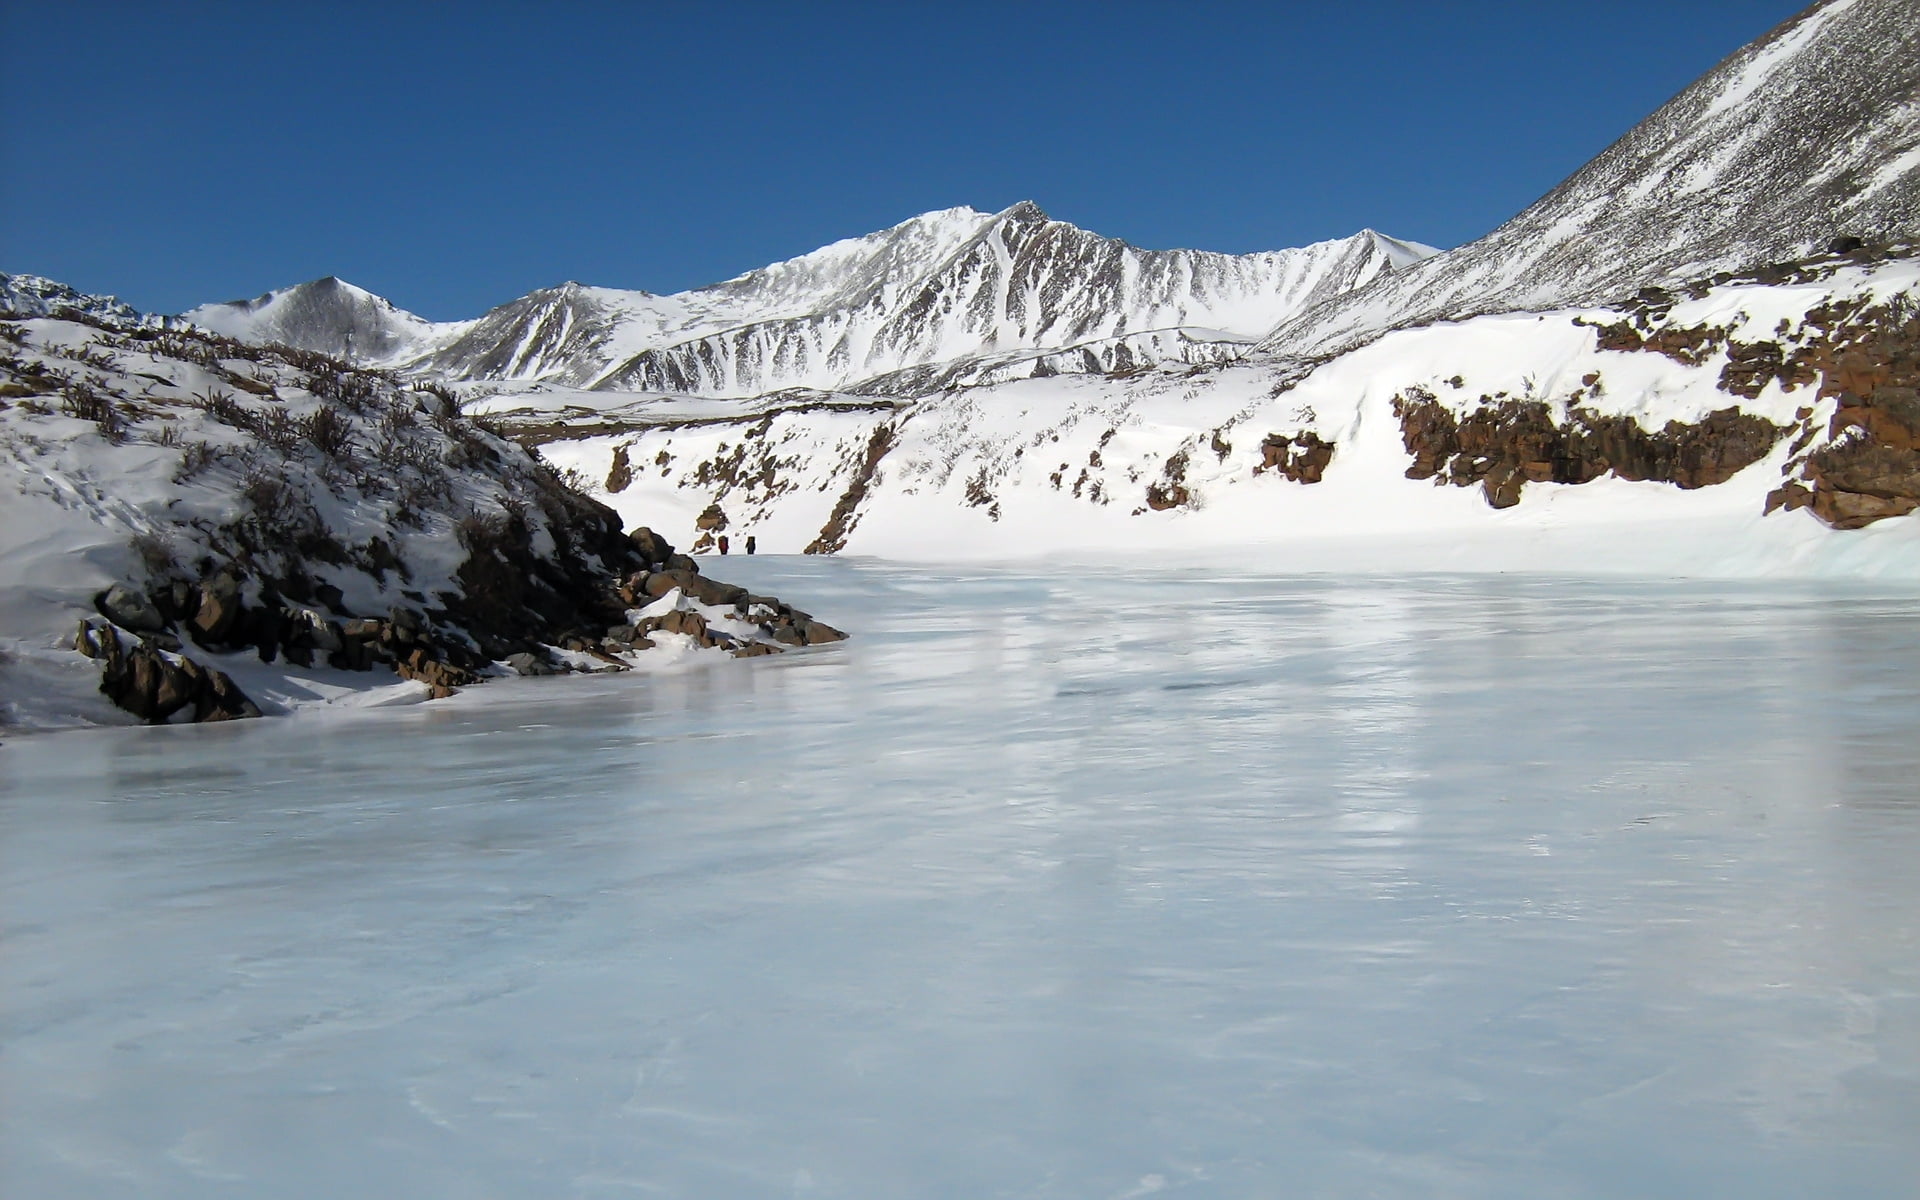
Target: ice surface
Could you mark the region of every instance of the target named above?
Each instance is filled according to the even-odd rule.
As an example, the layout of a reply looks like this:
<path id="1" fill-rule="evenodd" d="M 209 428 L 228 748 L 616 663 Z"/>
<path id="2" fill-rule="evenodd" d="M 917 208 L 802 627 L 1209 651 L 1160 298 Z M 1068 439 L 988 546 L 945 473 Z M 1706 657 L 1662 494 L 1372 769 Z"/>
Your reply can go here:
<path id="1" fill-rule="evenodd" d="M 1887 588 L 1394 576 L 1340 581 L 1159 569 L 1035 572 L 761 558 L 729 560 L 727 578 L 800 602 L 857 637 L 841 646 L 660 677 L 501 681 L 434 705 L 226 726 L 80 732 L 11 739 L 0 760 L 0 1195 L 40 1197 L 902 1197 L 1339 1196 L 1412 1197 L 1893 1196 L 1920 1178 L 1920 875 L 1920 596 Z"/>

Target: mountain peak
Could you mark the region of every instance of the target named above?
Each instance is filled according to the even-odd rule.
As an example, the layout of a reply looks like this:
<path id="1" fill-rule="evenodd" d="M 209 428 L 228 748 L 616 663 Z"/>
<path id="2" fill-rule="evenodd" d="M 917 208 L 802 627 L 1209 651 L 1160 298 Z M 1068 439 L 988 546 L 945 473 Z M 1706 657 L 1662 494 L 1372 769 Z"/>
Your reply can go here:
<path id="1" fill-rule="evenodd" d="M 997 214 L 997 218 L 1003 221 L 1023 224 L 1044 223 L 1052 219 L 1032 200 L 1023 200 Z"/>
<path id="2" fill-rule="evenodd" d="M 1806 255 L 1842 234 L 1894 241 L 1920 234 L 1920 23 L 1915 23 L 1913 0 L 1828 0 L 1805 10 L 1731 56 L 1643 121 L 1551 192 L 1489 235 L 1291 320 L 1274 331 L 1265 345 L 1284 354 L 1316 355 L 1337 352 L 1393 328 L 1483 313 L 1560 307 L 1603 301 L 1647 285 L 1668 284 Z"/>
<path id="3" fill-rule="evenodd" d="M 276 342 L 360 362 L 382 361 L 399 354 L 430 333 L 433 323 L 397 307 L 383 297 L 330 275 L 253 298 L 200 306 L 183 315 L 195 326 L 243 340 Z"/>

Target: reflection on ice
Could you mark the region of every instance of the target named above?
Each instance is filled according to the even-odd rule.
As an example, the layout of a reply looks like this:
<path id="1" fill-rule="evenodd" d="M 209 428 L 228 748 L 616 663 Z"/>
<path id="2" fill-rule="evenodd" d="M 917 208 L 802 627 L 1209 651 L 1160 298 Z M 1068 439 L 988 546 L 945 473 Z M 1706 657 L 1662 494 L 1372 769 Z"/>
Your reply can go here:
<path id="1" fill-rule="evenodd" d="M 1446 578 L 1352 581 L 1159 574 L 939 571 L 765 558 L 732 564 L 742 583 L 798 598 L 857 638 L 830 650 L 663 677 L 516 681 L 412 710 L 224 726 L 25 738 L 0 752 L 0 1194 L 15 1196 L 666 1195 L 685 1196 L 1892 1195 L 1920 1173 L 1911 1131 L 1920 1105 L 1920 788 L 1920 649 L 1913 597 L 1837 592 Z"/>

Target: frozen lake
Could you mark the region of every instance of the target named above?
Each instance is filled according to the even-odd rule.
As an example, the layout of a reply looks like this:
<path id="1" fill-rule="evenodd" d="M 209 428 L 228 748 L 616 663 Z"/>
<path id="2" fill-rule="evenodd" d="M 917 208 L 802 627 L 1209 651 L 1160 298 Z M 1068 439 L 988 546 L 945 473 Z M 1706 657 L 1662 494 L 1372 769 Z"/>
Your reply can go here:
<path id="1" fill-rule="evenodd" d="M 0 1192 L 12 1200 L 89 1197 L 1140 1197 L 1911 1197 L 1920 1151 L 1920 596 L 1883 591 L 1455 577 L 1338 582 L 1169 571 L 1040 575 L 736 557 L 714 573 L 779 595 L 856 634 L 845 646 L 652 678 L 513 681 L 434 706 L 208 728 L 88 732 L 12 740 L 0 752 Z"/>

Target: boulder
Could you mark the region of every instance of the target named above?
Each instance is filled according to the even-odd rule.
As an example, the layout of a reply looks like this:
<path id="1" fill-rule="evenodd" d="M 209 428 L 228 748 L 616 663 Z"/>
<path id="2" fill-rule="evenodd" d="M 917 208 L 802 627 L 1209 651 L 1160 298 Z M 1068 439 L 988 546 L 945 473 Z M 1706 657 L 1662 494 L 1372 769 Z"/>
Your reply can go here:
<path id="1" fill-rule="evenodd" d="M 162 724 L 191 705 L 195 721 L 222 720 L 260 716 L 259 710 L 226 674 L 182 656 L 177 661 L 152 645 L 140 644 L 127 649 L 113 628 L 83 623 L 76 637 L 76 650 L 102 663 L 101 690 L 116 706 L 150 724 Z"/>
<path id="2" fill-rule="evenodd" d="M 115 584 L 96 596 L 94 602 L 97 611 L 120 628 L 136 633 L 156 633 L 166 630 L 168 622 L 156 605 L 145 596 L 123 584 Z"/>
<path id="3" fill-rule="evenodd" d="M 810 645 L 823 644 L 845 640 L 846 634 L 818 620 L 807 620 L 799 626 L 805 644 Z"/>
<path id="4" fill-rule="evenodd" d="M 192 617 L 198 609 L 200 602 L 198 592 L 194 585 L 185 581 L 175 580 L 155 588 L 150 597 L 153 604 L 168 622 L 185 621 Z"/>
<path id="5" fill-rule="evenodd" d="M 679 610 L 674 610 L 660 616 L 655 627 L 662 631 L 687 635 L 702 645 L 711 645 L 707 621 L 701 614 Z"/>
<path id="6" fill-rule="evenodd" d="M 199 606 L 189 621 L 189 631 L 196 641 L 204 645 L 224 645 L 241 617 L 240 582 L 231 572 L 221 571 L 202 581 L 199 590 Z"/>
<path id="7" fill-rule="evenodd" d="M 736 606 L 748 602 L 749 594 L 746 589 L 703 577 L 694 572 L 675 569 L 651 573 L 642 585 L 648 598 L 657 599 L 677 588 L 689 597 L 703 604 L 727 606 Z"/>
<path id="8" fill-rule="evenodd" d="M 1259 470 L 1276 470 L 1290 480 L 1308 484 L 1321 482 L 1334 454 L 1335 443 L 1323 441 L 1314 431 L 1305 431 L 1289 437 L 1278 434 L 1268 434 L 1261 445 L 1263 460 Z"/>
<path id="9" fill-rule="evenodd" d="M 424 624 L 420 616 L 412 610 L 396 606 L 390 609 L 386 629 L 383 635 L 383 640 L 389 640 L 396 646 L 410 646 L 419 640 L 424 630 Z"/>
<path id="10" fill-rule="evenodd" d="M 560 669 L 550 664 L 531 652 L 520 652 L 509 656 L 505 661 L 518 675 L 530 677 L 550 676 L 562 673 Z"/>
<path id="11" fill-rule="evenodd" d="M 202 665 L 190 659 L 182 659 L 182 672 L 191 680 L 194 721 L 198 723 L 255 718 L 261 715 L 260 711 L 225 673 Z"/>
<path id="12" fill-rule="evenodd" d="M 663 566 L 675 555 L 674 547 L 649 527 L 642 526 L 633 530 L 628 536 L 638 554 L 651 566 Z"/>
<path id="13" fill-rule="evenodd" d="M 421 682 L 429 687 L 431 697 L 437 699 L 449 697 L 460 687 L 475 683 L 478 677 L 471 672 L 434 658 L 425 647 L 417 647 L 395 664 L 395 672 L 404 678 Z"/>

